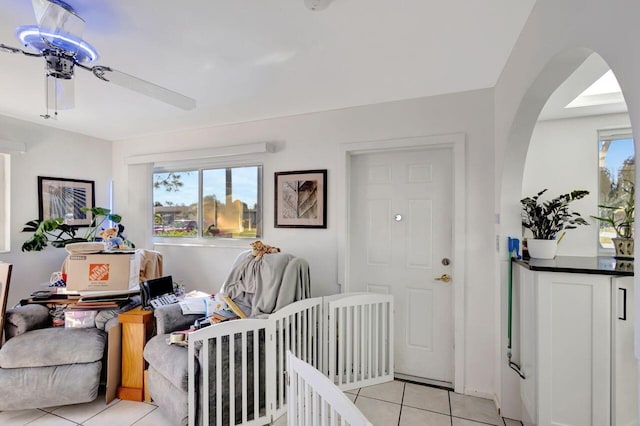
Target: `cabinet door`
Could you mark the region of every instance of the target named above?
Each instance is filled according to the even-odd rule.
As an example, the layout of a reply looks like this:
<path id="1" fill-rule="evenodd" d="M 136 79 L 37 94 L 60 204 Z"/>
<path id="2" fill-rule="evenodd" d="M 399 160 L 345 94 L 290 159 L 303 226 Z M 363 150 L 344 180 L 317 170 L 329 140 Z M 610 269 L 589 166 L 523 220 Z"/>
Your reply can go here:
<path id="1" fill-rule="evenodd" d="M 538 353 L 538 425 L 552 425 L 601 426 L 610 424 L 611 331 L 611 277 L 598 275 L 555 273 L 538 273 Z"/>
<path id="2" fill-rule="evenodd" d="M 537 388 L 536 355 L 537 341 L 536 319 L 537 315 L 535 283 L 534 277 L 538 274 L 522 267 L 518 267 L 518 286 L 520 301 L 520 354 L 521 370 L 526 379 L 521 379 L 520 386 L 520 392 L 522 403 L 522 420 L 524 425 L 533 425 L 537 424 L 537 400 L 536 402 Z"/>
<path id="3" fill-rule="evenodd" d="M 637 380 L 637 365 L 634 353 L 634 300 L 633 277 L 613 278 L 612 295 L 613 305 L 612 318 L 612 426 L 630 426 L 638 424 L 637 407 L 638 396 L 636 378 Z"/>

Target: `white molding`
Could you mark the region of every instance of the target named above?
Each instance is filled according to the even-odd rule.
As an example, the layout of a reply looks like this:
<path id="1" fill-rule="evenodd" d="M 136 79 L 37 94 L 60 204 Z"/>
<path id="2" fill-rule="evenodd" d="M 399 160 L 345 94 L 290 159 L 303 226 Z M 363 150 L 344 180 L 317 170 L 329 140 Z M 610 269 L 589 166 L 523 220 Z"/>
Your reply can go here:
<path id="1" fill-rule="evenodd" d="M 218 147 L 195 150 L 177 151 L 137 155 L 126 158 L 126 164 L 130 165 L 152 163 L 197 160 L 235 156 L 262 153 L 270 153 L 275 152 L 275 145 L 268 142 L 260 142 L 258 143 Z"/>
<path id="2" fill-rule="evenodd" d="M 25 143 L 4 140 L 0 139 L 0 153 L 11 154 L 24 154 L 27 150 Z"/>
<path id="3" fill-rule="evenodd" d="M 425 136 L 395 139 L 347 143 L 339 146 L 338 181 L 343 183 L 338 187 L 338 200 L 344 200 L 338 212 L 338 253 L 338 283 L 341 292 L 350 292 L 350 288 L 348 268 L 350 264 L 349 243 L 350 198 L 349 194 L 350 178 L 350 157 L 356 154 L 423 148 L 450 147 L 453 152 L 453 165 L 454 169 L 453 190 L 454 215 L 453 220 L 453 245 L 454 261 L 452 266 L 455 285 L 453 294 L 454 344 L 454 391 L 460 393 L 464 393 L 465 363 L 465 294 L 466 280 L 465 276 L 466 232 L 466 170 L 465 149 L 466 137 L 464 133 Z"/>

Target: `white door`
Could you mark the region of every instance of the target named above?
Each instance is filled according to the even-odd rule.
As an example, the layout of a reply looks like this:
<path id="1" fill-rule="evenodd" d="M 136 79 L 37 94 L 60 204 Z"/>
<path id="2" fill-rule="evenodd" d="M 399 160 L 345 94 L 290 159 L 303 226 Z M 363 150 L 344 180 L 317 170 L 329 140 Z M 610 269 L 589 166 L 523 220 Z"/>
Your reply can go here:
<path id="1" fill-rule="evenodd" d="M 454 215 L 452 197 L 452 150 L 447 148 L 424 148 L 419 150 L 406 150 L 352 155 L 351 160 L 350 212 L 350 255 L 349 276 L 350 290 L 393 294 L 395 309 L 395 374 L 448 383 L 453 382 L 453 328 L 452 287 L 456 281 L 452 274 L 452 224 Z M 439 280 L 444 274 L 451 276 L 451 281 Z"/>

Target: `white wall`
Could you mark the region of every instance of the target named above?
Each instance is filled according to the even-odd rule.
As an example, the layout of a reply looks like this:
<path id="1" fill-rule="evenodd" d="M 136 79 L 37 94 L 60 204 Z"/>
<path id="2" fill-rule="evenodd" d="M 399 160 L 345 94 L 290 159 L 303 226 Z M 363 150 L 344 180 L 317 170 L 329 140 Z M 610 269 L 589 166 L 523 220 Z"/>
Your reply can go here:
<path id="1" fill-rule="evenodd" d="M 522 197 L 533 196 L 543 189 L 549 188 L 543 197 L 547 199 L 578 189 L 589 190 L 590 194 L 583 199 L 572 202 L 570 208 L 578 212 L 589 222 L 591 226 L 581 226 L 573 230 L 569 230 L 558 246 L 558 255 L 577 256 L 596 256 L 598 251 L 598 222 L 589 216 L 598 215 L 598 130 L 630 126 L 628 114 L 611 114 L 604 115 L 536 122 L 527 154 L 522 181 Z"/>
<path id="2" fill-rule="evenodd" d="M 0 139 L 26 144 L 26 153 L 11 155 L 10 164 L 11 169 L 10 230 L 11 245 L 10 252 L 0 254 L 0 260 L 14 264 L 9 297 L 9 307 L 36 290 L 43 289 L 53 271 L 59 270 L 66 254 L 66 250 L 49 247 L 42 252 L 22 253 L 20 247 L 30 234 L 21 232 L 24 222 L 38 218 L 37 176 L 63 177 L 76 179 L 95 180 L 96 206 L 108 206 L 108 189 L 111 176 L 111 142 L 6 117 L 0 116 Z"/>
<path id="3" fill-rule="evenodd" d="M 150 240 L 150 180 L 143 177 L 151 172 L 143 166 L 127 166 L 126 159 L 131 156 L 157 152 L 187 150 L 269 141 L 277 143 L 278 152 L 263 155 L 264 173 L 264 241 L 307 259 L 310 263 L 313 295 L 324 295 L 339 292 L 339 283 L 337 250 L 340 238 L 337 223 L 345 218 L 344 200 L 338 199 L 342 160 L 339 156 L 341 144 L 354 142 L 463 132 L 467 136 L 467 239 L 466 292 L 467 296 L 466 391 L 490 395 L 494 393 L 492 365 L 494 332 L 492 326 L 493 303 L 491 290 L 493 285 L 492 272 L 485 266 L 491 263 L 492 231 L 492 183 L 493 141 L 492 90 L 470 92 L 374 105 L 232 125 L 191 130 L 116 142 L 114 148 L 114 170 L 116 193 L 116 208 L 124 213 L 130 233 L 138 243 Z M 282 229 L 273 227 L 273 173 L 279 171 L 328 168 L 328 229 Z M 208 291 L 217 291 L 240 248 L 178 247 L 156 246 L 165 254 L 166 272 L 196 288 Z"/>
<path id="4" fill-rule="evenodd" d="M 640 35 L 637 19 L 640 14 L 640 3 L 626 0 L 567 0 L 560 2 L 553 0 L 538 0 L 507 62 L 495 88 L 495 210 L 500 216 L 500 225 L 495 228 L 502 241 L 509 235 L 520 235 L 519 201 L 522 191 L 522 171 L 527 150 L 536 119 L 549 96 L 594 50 L 608 63 L 619 81 L 628 107 L 632 128 L 637 129 L 640 124 L 640 81 L 637 77 L 637 71 L 640 67 L 640 51 L 629 47 L 629 40 L 637 40 Z M 499 399 L 506 415 L 517 410 L 510 404 L 518 399 L 518 378 L 506 365 L 504 338 L 496 338 L 496 368 Z M 495 330 L 501 330 L 499 336 L 506 336 L 506 250 L 502 249 L 495 257 L 496 274 L 500 277 L 494 289 L 494 299 L 501 307 L 495 311 Z"/>

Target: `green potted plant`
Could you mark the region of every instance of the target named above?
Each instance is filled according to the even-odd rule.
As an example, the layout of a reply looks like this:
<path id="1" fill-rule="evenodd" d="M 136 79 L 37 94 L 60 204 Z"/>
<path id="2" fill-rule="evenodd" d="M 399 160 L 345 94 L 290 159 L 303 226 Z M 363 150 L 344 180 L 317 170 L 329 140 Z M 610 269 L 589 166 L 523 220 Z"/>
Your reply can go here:
<path id="1" fill-rule="evenodd" d="M 609 226 L 616 232 L 616 237 L 611 238 L 615 249 L 615 257 L 621 259 L 634 259 L 634 250 L 633 227 L 635 212 L 635 186 L 633 182 L 625 181 L 623 187 L 624 195 L 621 200 L 613 205 L 601 205 L 597 206 L 601 209 L 601 216 L 591 216 Z"/>
<path id="2" fill-rule="evenodd" d="M 95 207 L 91 208 L 83 207 L 81 210 L 92 213 L 92 220 L 82 236 L 76 235 L 77 229 L 69 225 L 65 224 L 63 218 L 56 218 L 44 220 L 32 220 L 26 223 L 21 232 L 33 232 L 33 235 L 24 242 L 21 248 L 22 252 L 41 251 L 50 243 L 53 247 L 65 247 L 67 244 L 79 242 L 96 241 L 100 240 L 98 233 L 102 225 L 108 220 L 114 223 L 118 224 L 118 236 L 122 238 L 130 247 L 135 247 L 132 243 L 126 240 L 121 234 L 125 227 L 119 224 L 122 219 L 120 215 L 114 214 L 108 209 L 100 207 Z"/>
<path id="3" fill-rule="evenodd" d="M 584 198 L 590 192 L 585 190 L 574 190 L 569 193 L 560 195 L 550 200 L 544 201 L 539 199 L 548 189 L 544 189 L 532 197 L 527 197 L 521 200 L 522 208 L 522 226 L 533 233 L 533 238 L 527 238 L 527 245 L 530 257 L 544 259 L 554 259 L 558 243 L 564 236 L 565 230 L 574 229 L 580 225 L 589 225 L 580 214 L 569 209 L 569 204 L 573 201 Z"/>

